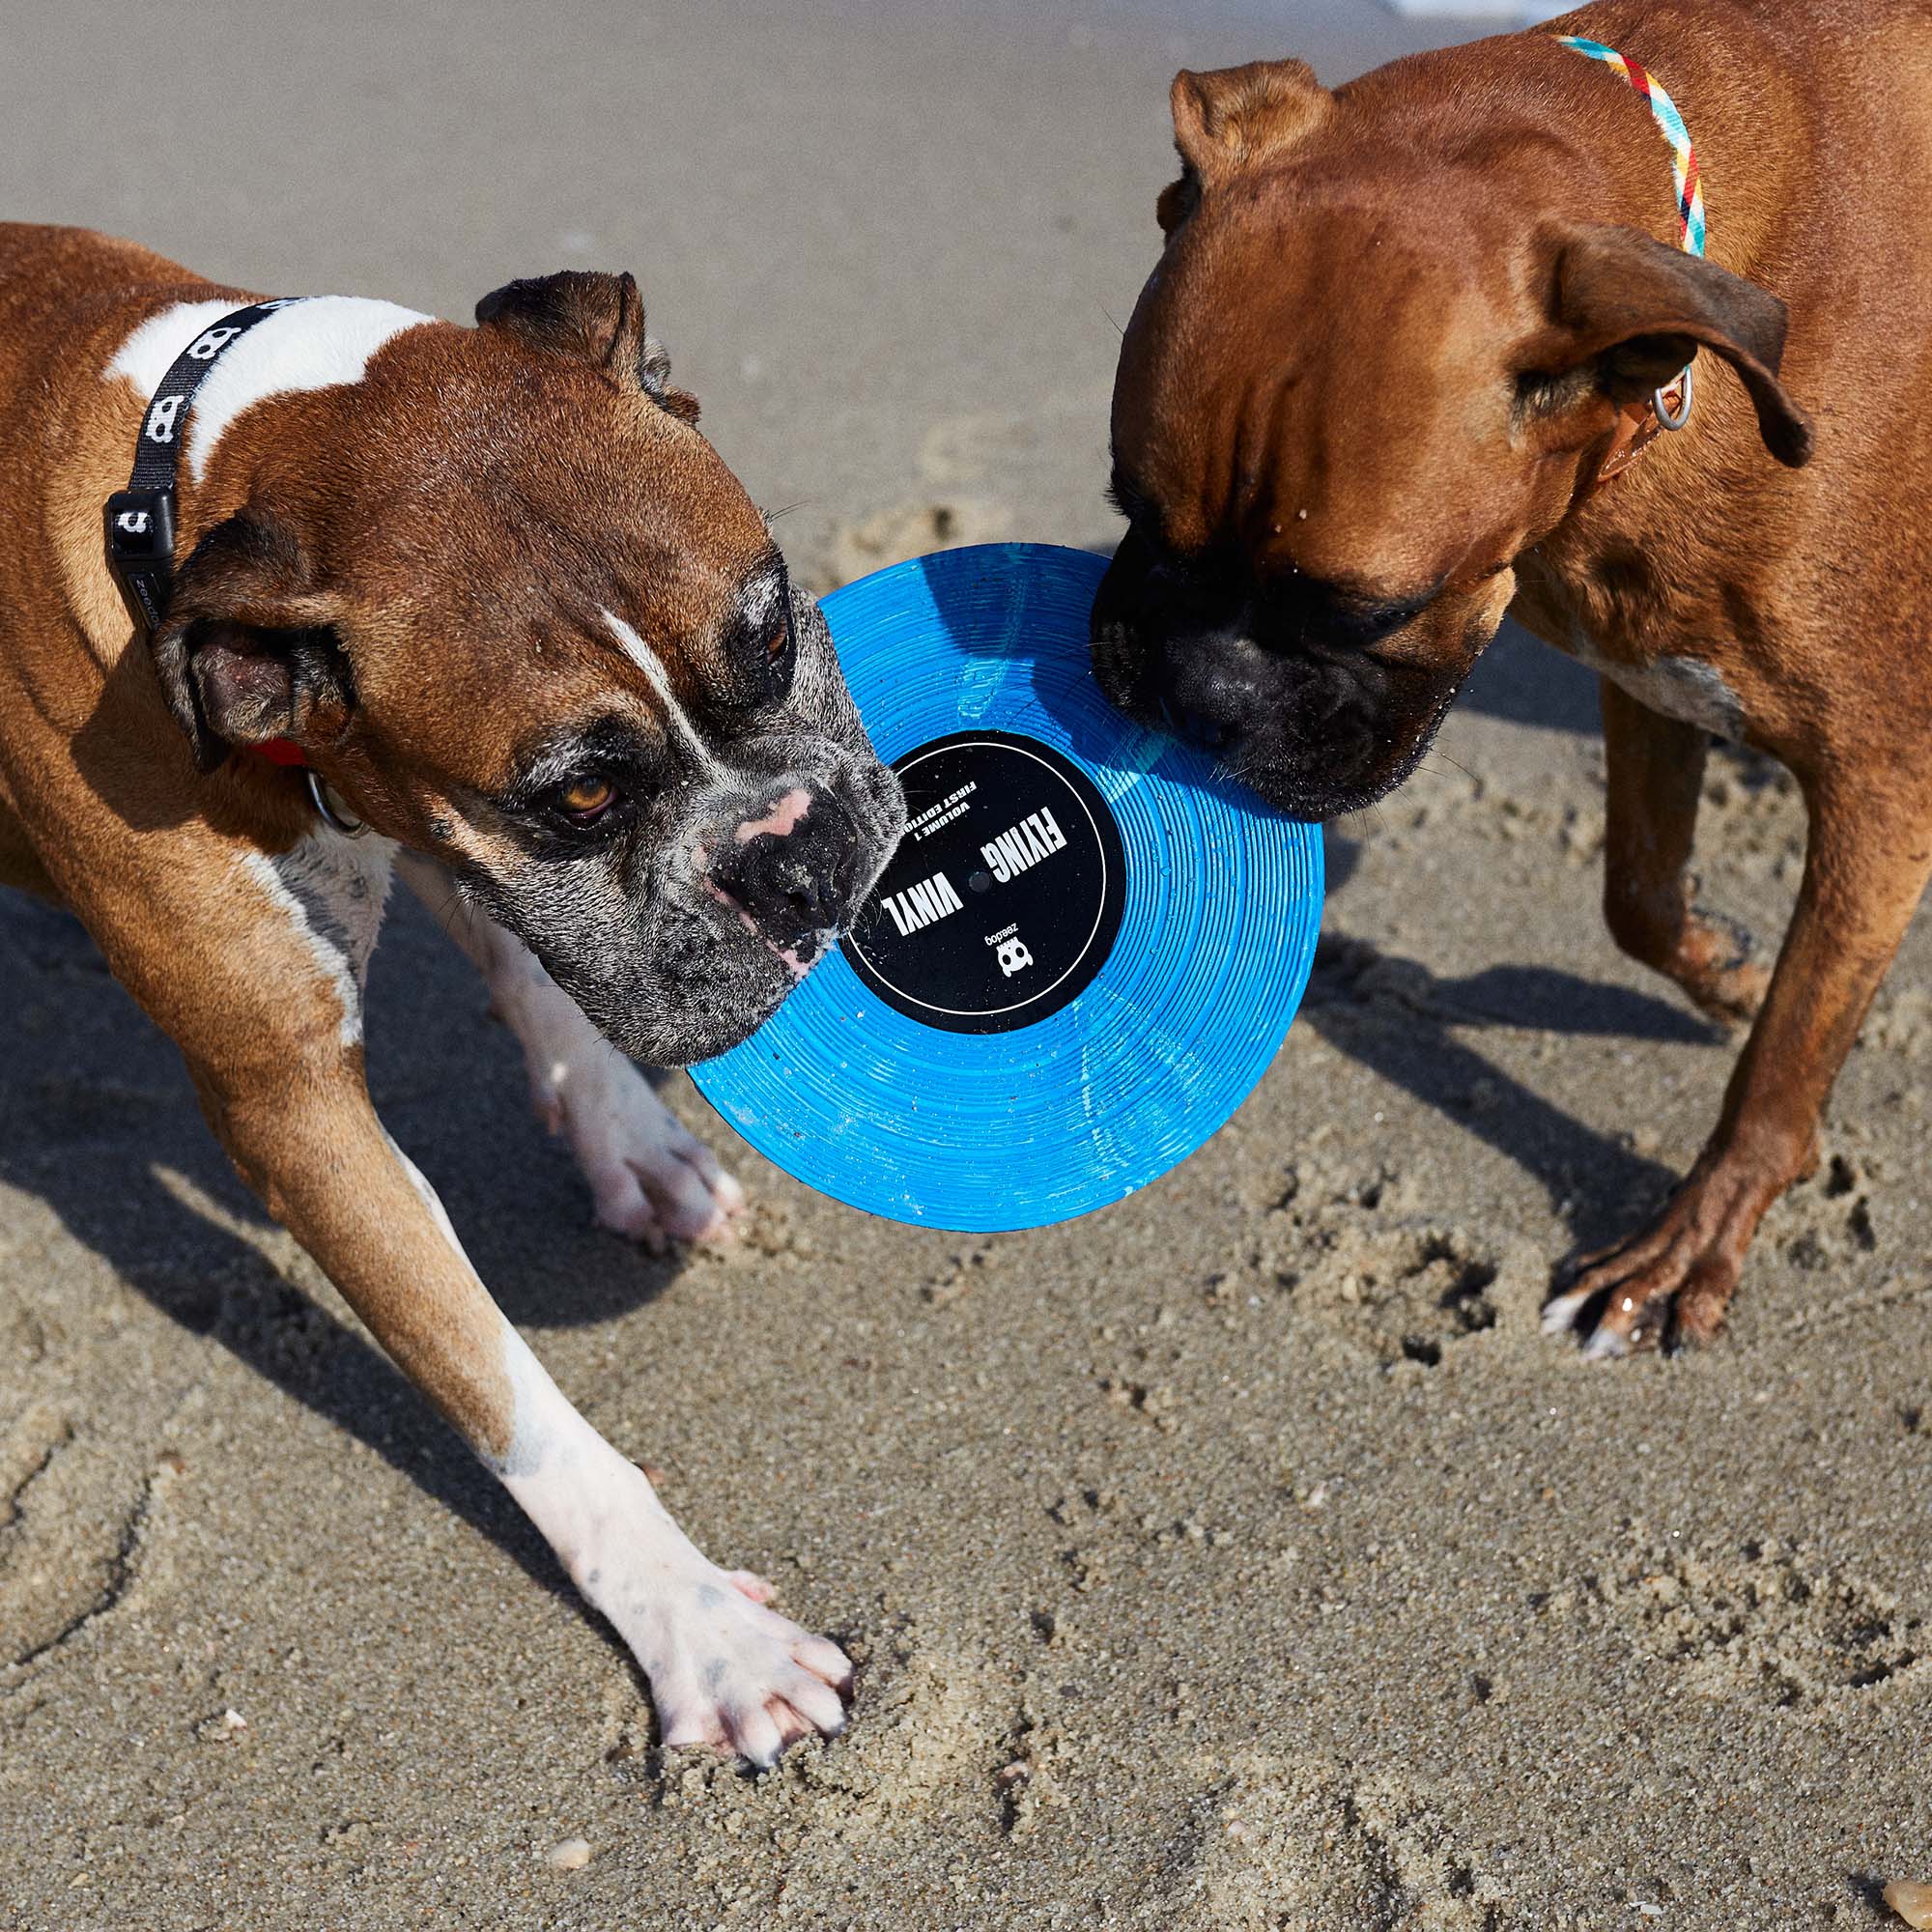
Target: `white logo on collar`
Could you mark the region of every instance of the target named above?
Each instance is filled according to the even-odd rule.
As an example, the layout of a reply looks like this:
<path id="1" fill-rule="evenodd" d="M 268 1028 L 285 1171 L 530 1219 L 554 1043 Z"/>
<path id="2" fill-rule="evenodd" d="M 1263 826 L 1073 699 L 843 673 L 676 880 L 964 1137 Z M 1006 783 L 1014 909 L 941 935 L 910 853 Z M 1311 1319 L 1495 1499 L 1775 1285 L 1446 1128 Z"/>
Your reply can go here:
<path id="1" fill-rule="evenodd" d="M 128 510 L 117 514 L 116 526 L 126 534 L 138 536 L 147 534 L 151 525 L 151 514 L 144 510 Z"/>
<path id="2" fill-rule="evenodd" d="M 396 335 L 432 319 L 384 301 L 351 297 L 277 298 L 277 313 L 246 331 L 211 361 L 191 412 L 179 424 L 189 481 L 201 481 L 213 448 L 232 422 L 254 403 L 274 395 L 359 382 L 372 355 Z M 152 396 L 184 348 L 229 325 L 224 319 L 236 310 L 234 297 L 212 301 L 176 304 L 146 320 L 122 345 L 104 372 L 107 380 L 128 380 L 144 398 Z M 175 440 L 177 427 L 171 413 L 167 435 L 152 439 L 161 444 Z"/>
<path id="3" fill-rule="evenodd" d="M 151 409 L 146 433 L 149 440 L 159 444 L 168 444 L 174 440 L 174 425 L 185 399 L 182 394 L 159 399 Z"/>
<path id="4" fill-rule="evenodd" d="M 242 332 L 240 326 L 227 326 L 211 328 L 203 332 L 189 347 L 185 353 L 192 359 L 211 362 L 229 342 Z"/>

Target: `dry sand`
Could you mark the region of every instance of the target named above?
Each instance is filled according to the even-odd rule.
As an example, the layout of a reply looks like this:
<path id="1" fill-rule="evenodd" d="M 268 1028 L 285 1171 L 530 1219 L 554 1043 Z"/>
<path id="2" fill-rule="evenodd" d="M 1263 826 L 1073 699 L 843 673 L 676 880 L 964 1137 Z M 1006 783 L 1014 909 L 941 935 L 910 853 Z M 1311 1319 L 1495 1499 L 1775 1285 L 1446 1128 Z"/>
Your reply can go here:
<path id="1" fill-rule="evenodd" d="M 1596 910 L 1603 797 L 1590 680 L 1549 652 L 1506 636 L 1421 777 L 1337 840 L 1328 947 L 1286 1051 L 1233 1126 L 1181 1171 L 1109 1213 L 1031 1236 L 973 1240 L 867 1222 L 735 1155 L 760 1205 L 737 1257 L 656 1263 L 588 1230 L 584 1190 L 523 1107 L 520 1071 L 472 978 L 412 907 L 400 907 L 374 972 L 370 1077 L 386 1121 L 437 1182 L 485 1275 L 597 1424 L 665 1470 L 667 1497 L 711 1553 L 767 1571 L 793 1613 L 840 1634 L 865 1665 L 852 1730 L 760 1779 L 656 1757 L 638 1678 L 518 1518 L 222 1169 L 178 1065 L 66 921 L 14 900 L 0 924 L 0 1928 L 579 1927 L 1747 1928 L 1880 1925 L 1883 1881 L 1932 1875 L 1928 1199 L 1923 1158 L 1932 951 L 1920 922 L 1838 1090 L 1825 1168 L 1766 1221 L 1729 1344 L 1697 1357 L 1593 1369 L 1536 1332 L 1548 1260 L 1655 1201 L 1710 1125 L 1733 1050 L 1610 948 Z M 1125 9 L 1065 3 L 896 19 L 860 8 L 558 7 L 185 7 L 11 9 L 0 117 L 9 213 L 97 222 L 265 289 L 371 291 L 454 315 L 511 273 L 631 264 L 719 441 L 820 581 L 952 535 L 1108 542 L 1100 487 L 1114 331 L 1151 258 L 1172 67 L 1296 47 L 1337 78 L 1423 34 L 1351 0 L 1175 31 Z M 1791 786 L 1756 764 L 1714 764 L 1703 844 L 1709 896 L 1775 937 L 1790 900 L 1803 826 Z M 719 1145 L 730 1138 L 680 1081 L 677 1105 Z"/>

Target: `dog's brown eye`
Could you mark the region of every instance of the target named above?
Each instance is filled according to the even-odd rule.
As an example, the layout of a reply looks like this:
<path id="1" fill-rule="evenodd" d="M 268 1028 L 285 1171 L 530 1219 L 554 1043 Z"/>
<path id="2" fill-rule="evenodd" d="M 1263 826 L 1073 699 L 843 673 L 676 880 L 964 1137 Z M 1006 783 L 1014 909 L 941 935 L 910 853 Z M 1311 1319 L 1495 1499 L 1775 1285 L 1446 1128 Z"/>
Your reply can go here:
<path id="1" fill-rule="evenodd" d="M 602 815 L 615 801 L 617 794 L 614 786 L 603 779 L 584 777 L 571 781 L 558 794 L 559 804 L 570 816 L 583 822 L 588 822 Z"/>
<path id="2" fill-rule="evenodd" d="M 775 665 L 781 659 L 789 643 L 789 629 L 781 624 L 767 641 L 766 650 L 768 663 Z"/>

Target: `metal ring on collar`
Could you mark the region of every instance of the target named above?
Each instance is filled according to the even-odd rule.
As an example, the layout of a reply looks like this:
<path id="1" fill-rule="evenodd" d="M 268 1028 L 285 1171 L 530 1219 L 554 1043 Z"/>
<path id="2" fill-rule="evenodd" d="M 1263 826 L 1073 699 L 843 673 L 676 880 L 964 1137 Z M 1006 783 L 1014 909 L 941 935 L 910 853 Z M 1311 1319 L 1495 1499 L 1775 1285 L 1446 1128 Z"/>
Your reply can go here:
<path id="1" fill-rule="evenodd" d="M 1662 429 L 1672 432 L 1680 430 L 1689 422 L 1692 409 L 1694 369 L 1688 364 L 1677 381 L 1682 394 L 1675 412 L 1669 409 L 1664 400 L 1670 384 L 1654 392 L 1653 405 L 1658 421 Z"/>
<path id="2" fill-rule="evenodd" d="M 353 838 L 363 836 L 368 829 L 366 823 L 347 817 L 330 804 L 326 785 L 319 773 L 312 766 L 304 769 L 304 778 L 311 800 L 316 810 L 326 822 L 344 835 Z"/>

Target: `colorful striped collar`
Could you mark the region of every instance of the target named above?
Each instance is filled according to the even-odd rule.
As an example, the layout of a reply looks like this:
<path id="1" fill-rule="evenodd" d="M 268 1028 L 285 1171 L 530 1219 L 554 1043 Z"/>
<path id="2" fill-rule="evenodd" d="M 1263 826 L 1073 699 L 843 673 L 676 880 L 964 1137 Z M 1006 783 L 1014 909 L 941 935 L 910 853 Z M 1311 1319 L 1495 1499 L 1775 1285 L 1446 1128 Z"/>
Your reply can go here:
<path id="1" fill-rule="evenodd" d="M 1705 253 L 1706 220 L 1702 185 L 1697 161 L 1684 119 L 1667 92 L 1647 70 L 1605 44 L 1580 36 L 1556 37 L 1559 43 L 1612 68 L 1643 98 L 1670 148 L 1681 226 L 1680 244 L 1685 251 L 1701 257 Z"/>
<path id="2" fill-rule="evenodd" d="M 1706 214 L 1700 168 L 1684 119 L 1668 93 L 1646 69 L 1605 43 L 1580 36 L 1557 36 L 1558 43 L 1613 69 L 1643 99 L 1670 149 L 1680 222 L 1680 247 L 1686 252 L 1702 258 L 1706 250 Z M 1655 392 L 1649 404 L 1631 406 L 1620 419 L 1617 436 L 1595 479 L 1598 486 L 1629 468 L 1662 432 L 1682 429 L 1689 421 L 1693 400 L 1692 365 L 1688 365 L 1672 383 Z"/>

